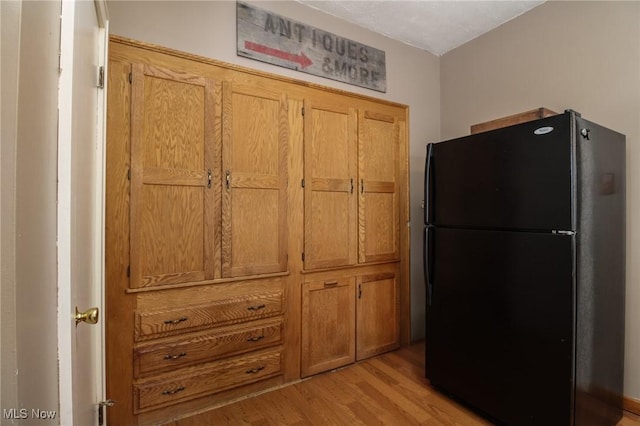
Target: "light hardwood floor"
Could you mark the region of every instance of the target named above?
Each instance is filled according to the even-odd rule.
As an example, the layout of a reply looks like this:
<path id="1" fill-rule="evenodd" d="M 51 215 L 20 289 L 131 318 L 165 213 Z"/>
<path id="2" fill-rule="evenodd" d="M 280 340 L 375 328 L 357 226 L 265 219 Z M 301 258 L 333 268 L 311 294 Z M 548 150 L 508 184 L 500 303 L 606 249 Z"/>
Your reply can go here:
<path id="1" fill-rule="evenodd" d="M 374 425 L 378 424 L 395 425 L 492 425 L 490 423 L 432 389 L 424 377 L 424 343 L 415 344 L 332 372 L 317 375 L 309 379 L 249 398 L 188 418 L 169 424 L 173 426 L 250 425 Z M 640 426 L 640 417 L 627 412 L 617 426 Z"/>

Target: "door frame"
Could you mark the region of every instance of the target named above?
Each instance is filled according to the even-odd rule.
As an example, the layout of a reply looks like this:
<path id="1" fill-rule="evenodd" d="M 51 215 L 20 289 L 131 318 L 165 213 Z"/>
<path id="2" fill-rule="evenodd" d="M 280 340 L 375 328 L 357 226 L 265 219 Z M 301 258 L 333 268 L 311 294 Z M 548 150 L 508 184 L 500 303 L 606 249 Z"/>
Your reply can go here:
<path id="1" fill-rule="evenodd" d="M 73 384 L 73 333 L 75 333 L 74 308 L 71 281 L 71 195 L 72 161 L 70 140 L 72 136 L 72 112 L 75 14 L 75 3 L 82 0 L 63 1 L 61 3 L 60 44 L 60 71 L 58 95 L 58 153 L 57 260 L 58 311 L 57 328 L 58 332 L 59 418 L 60 424 L 73 424 L 74 399 L 73 392 L 69 392 Z M 89 248 L 95 261 L 92 270 L 94 293 L 96 297 L 95 305 L 98 307 L 101 317 L 104 310 L 104 172 L 106 137 L 106 77 L 103 90 L 98 90 L 96 110 L 96 169 L 94 209 L 96 213 L 93 219 L 95 240 L 94 246 Z M 96 403 L 104 399 L 105 392 L 104 327 L 104 318 L 97 323 L 99 338 L 92 342 L 96 359 L 92 360 L 93 372 L 97 377 Z M 99 32 L 99 60 L 106 75 L 108 40 L 108 16 L 106 0 L 94 0 Z"/>

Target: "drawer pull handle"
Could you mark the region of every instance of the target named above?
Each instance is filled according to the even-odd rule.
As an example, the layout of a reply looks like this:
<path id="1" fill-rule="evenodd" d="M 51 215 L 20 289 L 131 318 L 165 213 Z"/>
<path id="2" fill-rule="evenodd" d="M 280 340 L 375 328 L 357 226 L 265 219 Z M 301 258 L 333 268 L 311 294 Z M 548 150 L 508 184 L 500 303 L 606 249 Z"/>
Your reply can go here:
<path id="1" fill-rule="evenodd" d="M 163 358 L 166 360 L 176 360 L 187 355 L 185 352 L 181 352 L 180 354 L 176 355 L 167 355 Z"/>
<path id="2" fill-rule="evenodd" d="M 338 285 L 338 281 L 336 280 L 332 280 L 334 281 L 325 281 L 324 284 L 325 287 L 333 287 Z"/>
<path id="3" fill-rule="evenodd" d="M 184 386 L 180 386 L 179 388 L 171 390 L 166 390 L 161 393 L 164 395 L 174 395 L 185 390 L 185 388 Z"/>
<path id="4" fill-rule="evenodd" d="M 246 371 L 246 374 L 253 374 L 257 373 L 265 368 L 265 366 L 259 366 L 259 367 L 251 369 Z"/>
<path id="5" fill-rule="evenodd" d="M 262 309 L 263 309 L 267 306 L 265 304 L 261 304 L 259 305 L 249 306 L 247 309 L 251 311 L 256 311 Z"/>
<path id="6" fill-rule="evenodd" d="M 167 324 L 177 324 L 182 322 L 187 321 L 187 317 L 184 316 L 177 319 L 171 320 L 165 320 L 164 323 Z"/>
<path id="7" fill-rule="evenodd" d="M 263 335 L 259 336 L 251 337 L 247 338 L 247 341 L 252 342 L 256 342 L 264 338 L 266 336 Z"/>

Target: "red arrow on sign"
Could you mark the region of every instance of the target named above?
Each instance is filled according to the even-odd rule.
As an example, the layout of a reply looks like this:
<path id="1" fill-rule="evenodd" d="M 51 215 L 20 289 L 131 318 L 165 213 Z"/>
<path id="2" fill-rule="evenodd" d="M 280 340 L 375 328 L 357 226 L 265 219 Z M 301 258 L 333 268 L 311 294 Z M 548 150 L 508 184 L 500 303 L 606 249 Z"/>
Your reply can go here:
<path id="1" fill-rule="evenodd" d="M 298 55 L 273 48 L 263 45 L 248 41 L 245 41 L 245 48 L 256 52 L 275 57 L 299 64 L 301 68 L 305 68 L 313 63 L 307 56 L 302 53 Z"/>

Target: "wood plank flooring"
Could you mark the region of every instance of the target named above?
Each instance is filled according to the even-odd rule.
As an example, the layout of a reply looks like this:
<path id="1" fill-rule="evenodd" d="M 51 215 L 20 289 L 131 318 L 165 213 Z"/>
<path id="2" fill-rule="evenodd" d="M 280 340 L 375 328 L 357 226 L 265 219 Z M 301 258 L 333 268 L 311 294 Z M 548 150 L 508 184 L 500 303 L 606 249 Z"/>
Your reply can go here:
<path id="1" fill-rule="evenodd" d="M 309 379 L 227 405 L 198 415 L 173 422 L 169 426 L 252 425 L 448 425 L 474 426 L 491 424 L 465 408 L 440 394 L 430 387 L 424 376 L 424 343 L 416 344 L 334 371 L 314 376 Z M 640 426 L 640 417 L 627 412 L 617 426 Z"/>

